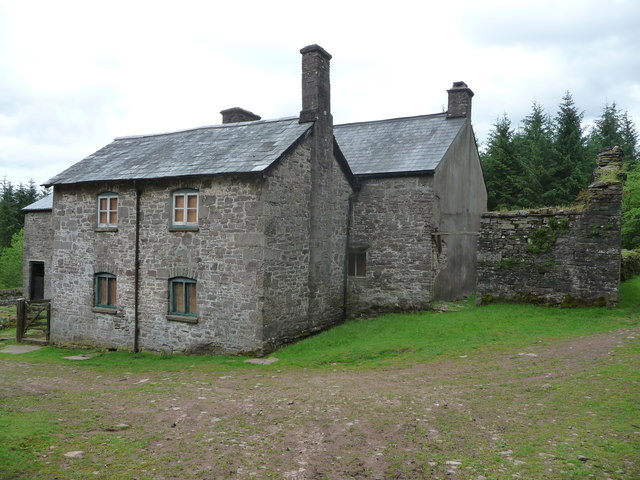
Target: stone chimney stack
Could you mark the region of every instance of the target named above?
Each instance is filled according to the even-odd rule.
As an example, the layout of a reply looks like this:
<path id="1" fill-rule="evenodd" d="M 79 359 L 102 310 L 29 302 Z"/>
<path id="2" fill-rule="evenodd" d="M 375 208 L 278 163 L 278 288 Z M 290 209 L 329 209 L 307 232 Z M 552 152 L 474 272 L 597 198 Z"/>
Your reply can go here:
<path id="1" fill-rule="evenodd" d="M 300 51 L 302 58 L 302 110 L 300 113 L 300 123 L 304 123 L 322 119 L 331 120 L 330 103 L 330 61 L 332 56 L 321 47 L 315 44 L 304 47 Z"/>
<path id="2" fill-rule="evenodd" d="M 447 118 L 461 118 L 459 117 L 471 118 L 471 111 L 473 92 L 464 82 L 460 81 L 458 82 L 454 82 L 452 88 L 448 90 L 448 103 Z"/>
<path id="3" fill-rule="evenodd" d="M 246 122 L 253 121 L 262 119 L 261 117 L 251 112 L 238 107 L 233 107 L 220 112 L 222 115 L 222 123 L 225 124 L 229 123 Z"/>

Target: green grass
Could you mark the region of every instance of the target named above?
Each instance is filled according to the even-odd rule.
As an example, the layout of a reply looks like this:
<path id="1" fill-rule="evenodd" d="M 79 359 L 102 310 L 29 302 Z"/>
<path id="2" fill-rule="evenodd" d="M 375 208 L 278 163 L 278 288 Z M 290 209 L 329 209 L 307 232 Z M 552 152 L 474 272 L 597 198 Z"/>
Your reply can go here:
<path id="1" fill-rule="evenodd" d="M 612 330 L 640 323 L 640 276 L 621 284 L 621 303 L 617 309 L 597 308 L 560 309 L 522 304 L 494 304 L 478 307 L 471 298 L 460 311 L 444 313 L 431 312 L 383 315 L 375 319 L 354 320 L 281 350 L 275 354 L 283 363 L 304 367 L 330 365 L 373 367 L 382 365 L 409 364 L 462 355 L 477 349 L 498 348 L 509 348 L 555 338 L 562 338 Z"/>
<path id="2" fill-rule="evenodd" d="M 505 349 L 547 340 L 602 332 L 640 324 L 640 275 L 621 284 L 620 306 L 616 309 L 600 308 L 561 309 L 521 304 L 492 304 L 485 306 L 476 306 L 472 298 L 460 305 L 460 310 L 445 313 L 429 312 L 384 315 L 376 318 L 351 320 L 324 332 L 283 348 L 272 354 L 281 360 L 270 367 L 246 365 L 242 356 L 190 356 L 143 353 L 93 351 L 96 357 L 79 363 L 80 368 L 123 369 L 130 371 L 176 371 L 186 368 L 210 368 L 222 371 L 238 368 L 280 369 L 288 367 L 319 368 L 325 367 L 372 368 L 383 366 L 404 366 L 441 358 L 460 356 L 479 349 Z M 37 362 L 69 362 L 64 357 L 88 352 L 84 350 L 70 350 L 48 347 L 31 353 L 19 355 L 19 359 Z"/>

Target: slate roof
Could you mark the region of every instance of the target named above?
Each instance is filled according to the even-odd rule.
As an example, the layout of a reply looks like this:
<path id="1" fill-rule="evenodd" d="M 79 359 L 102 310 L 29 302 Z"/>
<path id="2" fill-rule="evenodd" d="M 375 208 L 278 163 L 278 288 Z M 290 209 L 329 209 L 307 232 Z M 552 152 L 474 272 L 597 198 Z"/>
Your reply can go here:
<path id="1" fill-rule="evenodd" d="M 51 211 L 53 206 L 53 194 L 50 194 L 23 208 L 22 211 L 26 212 L 47 211 Z"/>
<path id="2" fill-rule="evenodd" d="M 229 173 L 262 172 L 276 161 L 312 127 L 312 123 L 299 124 L 299 116 L 274 120 L 224 124 L 163 134 L 136 136 L 118 138 L 103 148 L 47 181 L 44 185 L 69 184 L 94 181 L 145 179 L 198 175 L 209 175 Z"/>
<path id="3" fill-rule="evenodd" d="M 355 175 L 403 174 L 413 172 L 433 172 L 466 122 L 465 118 L 446 119 L 446 113 L 339 125 L 335 126 L 334 133 L 339 146 Z"/>

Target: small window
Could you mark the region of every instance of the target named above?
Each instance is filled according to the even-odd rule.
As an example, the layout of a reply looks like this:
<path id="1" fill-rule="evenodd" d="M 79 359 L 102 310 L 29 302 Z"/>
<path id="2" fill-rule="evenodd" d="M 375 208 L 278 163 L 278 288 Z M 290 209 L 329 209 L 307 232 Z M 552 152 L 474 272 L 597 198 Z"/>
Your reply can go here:
<path id="1" fill-rule="evenodd" d="M 118 195 L 114 193 L 104 193 L 98 196 L 98 227 L 116 227 L 118 222 Z"/>
<path id="2" fill-rule="evenodd" d="M 181 190 L 173 193 L 173 225 L 178 226 L 198 226 L 198 192 L 194 190 Z"/>
<path id="3" fill-rule="evenodd" d="M 193 316 L 197 315 L 196 284 L 196 280 L 182 277 L 178 277 L 170 280 L 170 307 L 169 305 L 170 314 L 175 315 L 184 315 Z"/>
<path id="4" fill-rule="evenodd" d="M 116 308 L 117 300 L 117 285 L 116 276 L 108 273 L 100 273 L 95 275 L 95 306 L 107 308 Z"/>
<path id="5" fill-rule="evenodd" d="M 348 258 L 348 275 L 352 277 L 366 277 L 366 252 L 350 252 Z"/>

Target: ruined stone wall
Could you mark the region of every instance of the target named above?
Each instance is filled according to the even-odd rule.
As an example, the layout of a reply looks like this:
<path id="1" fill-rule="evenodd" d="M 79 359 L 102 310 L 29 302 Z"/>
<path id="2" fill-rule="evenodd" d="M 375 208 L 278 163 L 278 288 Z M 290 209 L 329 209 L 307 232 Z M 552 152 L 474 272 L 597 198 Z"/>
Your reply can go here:
<path id="1" fill-rule="evenodd" d="M 23 265 L 23 275 L 24 295 L 30 300 L 31 282 L 30 268 L 31 262 L 40 262 L 44 263 L 44 298 L 48 299 L 51 298 L 51 278 L 50 273 L 53 237 L 52 222 L 52 215 L 51 211 L 34 211 L 25 213 L 25 227 Z"/>
<path id="2" fill-rule="evenodd" d="M 619 175 L 622 159 L 622 153 L 619 148 L 599 154 L 595 180 L 575 207 L 566 209 L 545 209 L 511 212 L 492 212 L 483 214 L 478 254 L 478 303 L 486 303 L 497 300 L 503 300 L 567 306 L 590 305 L 605 305 L 613 307 L 617 304 L 620 273 L 620 228 L 622 184 Z"/>
<path id="3" fill-rule="evenodd" d="M 432 241 L 432 235 L 435 231 L 433 176 L 413 176 L 393 178 L 374 178 L 361 180 L 361 188 L 353 206 L 351 248 L 366 252 L 366 277 L 349 276 L 348 281 L 348 310 L 350 315 L 388 311 L 427 309 L 433 297 L 434 265 L 447 254 Z"/>

